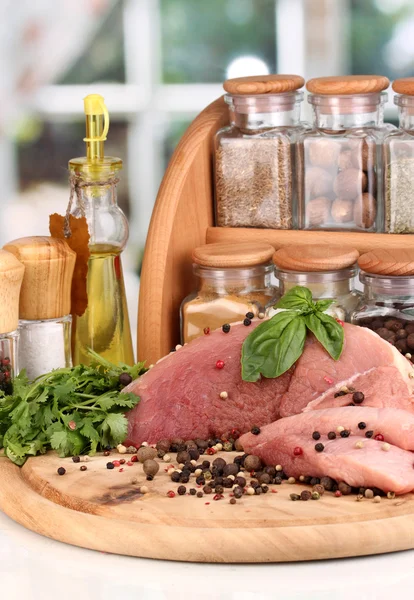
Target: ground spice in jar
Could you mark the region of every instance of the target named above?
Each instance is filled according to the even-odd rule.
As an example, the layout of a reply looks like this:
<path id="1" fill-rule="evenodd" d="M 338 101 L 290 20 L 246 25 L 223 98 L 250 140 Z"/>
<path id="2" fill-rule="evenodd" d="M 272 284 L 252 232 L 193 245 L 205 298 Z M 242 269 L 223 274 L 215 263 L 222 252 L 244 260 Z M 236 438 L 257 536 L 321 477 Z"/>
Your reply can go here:
<path id="1" fill-rule="evenodd" d="M 257 317 L 261 313 L 268 313 L 279 299 L 279 293 L 271 284 L 272 267 L 270 263 L 274 250 L 270 244 L 261 243 L 257 244 L 246 243 L 234 244 L 211 244 L 197 248 L 193 252 L 194 271 L 198 278 L 198 290 L 184 299 L 181 306 L 181 336 L 184 343 L 201 336 L 207 327 L 210 331 L 221 328 L 224 335 L 231 335 L 230 323 L 244 321 L 246 325 L 251 323 L 251 318 Z"/>
<path id="2" fill-rule="evenodd" d="M 230 138 L 222 139 L 216 149 L 215 160 L 216 202 L 217 225 L 225 227 L 251 227 L 281 229 L 292 229 L 292 171 L 290 142 L 280 137 L 271 137 L 265 132 L 242 138 Z"/>
<path id="3" fill-rule="evenodd" d="M 386 233 L 402 234 L 414 232 L 414 198 L 413 194 L 414 184 L 414 158 L 401 156 L 394 159 L 386 166 L 385 181 L 385 229 Z"/>

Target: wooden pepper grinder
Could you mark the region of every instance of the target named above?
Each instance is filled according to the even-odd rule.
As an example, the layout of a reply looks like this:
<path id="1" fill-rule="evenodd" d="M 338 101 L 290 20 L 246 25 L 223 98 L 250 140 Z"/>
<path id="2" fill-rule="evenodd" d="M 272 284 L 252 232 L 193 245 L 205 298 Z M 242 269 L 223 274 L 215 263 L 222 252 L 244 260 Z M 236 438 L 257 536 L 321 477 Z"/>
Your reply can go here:
<path id="1" fill-rule="evenodd" d="M 25 268 L 17 258 L 8 252 L 0 249 L 0 366 L 0 389 L 7 394 L 12 393 L 12 377 L 19 372 L 18 357 L 18 347 L 19 337 L 18 326 L 19 304 L 19 296 Z"/>
<path id="2" fill-rule="evenodd" d="M 25 267 L 19 306 L 19 322 L 20 338 L 19 363 L 21 369 L 26 369 L 27 376 L 31 380 L 54 369 L 71 366 L 71 285 L 76 255 L 64 240 L 45 236 L 33 236 L 17 239 L 5 245 L 4 249 L 14 254 Z"/>

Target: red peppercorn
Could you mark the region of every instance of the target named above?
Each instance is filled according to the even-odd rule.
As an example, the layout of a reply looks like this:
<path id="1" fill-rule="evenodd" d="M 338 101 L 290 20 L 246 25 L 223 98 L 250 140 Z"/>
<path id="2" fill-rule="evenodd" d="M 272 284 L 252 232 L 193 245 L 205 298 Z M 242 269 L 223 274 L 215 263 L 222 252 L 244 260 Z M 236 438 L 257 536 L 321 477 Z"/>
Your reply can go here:
<path id="1" fill-rule="evenodd" d="M 241 432 L 237 429 L 233 428 L 230 433 L 232 438 L 234 439 L 234 440 L 239 438 L 241 436 Z"/>
<path id="2" fill-rule="evenodd" d="M 384 436 L 382 434 L 378 434 L 374 436 L 374 439 L 378 441 L 384 441 Z"/>
<path id="3" fill-rule="evenodd" d="M 130 462 L 134 462 L 133 463 L 138 461 L 138 459 L 137 455 L 133 455 L 130 460 L 132 461 Z"/>
<path id="4" fill-rule="evenodd" d="M 170 490 L 167 492 L 167 496 L 171 498 L 174 498 L 176 494 L 175 493 L 174 491 Z"/>
<path id="5" fill-rule="evenodd" d="M 341 497 L 342 496 L 342 492 L 340 490 L 336 490 L 334 494 L 336 498 L 337 497 Z"/>
<path id="6" fill-rule="evenodd" d="M 218 493 L 214 495 L 213 500 L 217 501 L 218 500 L 222 499 L 224 496 L 222 494 L 218 494 Z"/>
<path id="7" fill-rule="evenodd" d="M 210 329 L 209 327 L 205 327 L 203 331 L 205 335 L 211 334 L 210 333 Z"/>
<path id="8" fill-rule="evenodd" d="M 123 472 L 124 470 L 124 468 L 121 468 L 120 467 L 119 472 Z"/>
<path id="9" fill-rule="evenodd" d="M 126 460 L 125 462 L 125 459 L 120 459 L 120 461 L 119 461 L 121 465 L 125 464 Z"/>
<path id="10" fill-rule="evenodd" d="M 119 462 L 121 461 L 115 460 L 113 462 L 112 460 L 112 465 L 113 463 L 114 467 L 116 467 L 120 466 L 121 463 Z"/>
<path id="11" fill-rule="evenodd" d="M 132 461 L 128 461 L 127 464 L 127 466 L 133 466 L 133 462 Z"/>
<path id="12" fill-rule="evenodd" d="M 69 420 L 68 426 L 71 430 L 75 430 L 76 428 L 76 422 L 72 420 L 70 422 Z"/>
<path id="13" fill-rule="evenodd" d="M 295 456 L 299 456 L 303 454 L 303 449 L 300 447 L 295 447 L 293 453 Z"/>
<path id="14" fill-rule="evenodd" d="M 223 360 L 217 360 L 216 364 L 216 368 L 219 369 L 223 369 L 223 368 L 225 364 Z"/>
<path id="15" fill-rule="evenodd" d="M 209 455 L 213 455 L 218 452 L 217 451 L 215 448 L 210 448 L 212 447 L 208 448 L 207 447 L 206 454 Z"/>

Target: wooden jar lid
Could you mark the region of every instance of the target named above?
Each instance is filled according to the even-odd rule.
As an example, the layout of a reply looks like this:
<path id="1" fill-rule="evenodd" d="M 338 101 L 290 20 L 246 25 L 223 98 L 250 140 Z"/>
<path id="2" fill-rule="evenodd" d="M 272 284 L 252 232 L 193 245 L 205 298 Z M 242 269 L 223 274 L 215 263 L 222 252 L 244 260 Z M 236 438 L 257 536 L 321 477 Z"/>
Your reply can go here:
<path id="1" fill-rule="evenodd" d="M 396 79 L 392 84 L 392 88 L 395 92 L 399 94 L 410 95 L 414 95 L 414 77 L 405 77 L 407 78 Z"/>
<path id="2" fill-rule="evenodd" d="M 14 255 L 4 250 L 0 250 L 0 304 L 1 308 L 0 313 L 0 333 L 7 333 L 16 330 L 18 326 L 19 314 L 19 298 L 25 267 Z"/>
<path id="3" fill-rule="evenodd" d="M 299 89 L 304 86 L 305 81 L 303 77 L 296 75 L 270 74 L 272 75 L 242 77 L 230 79 L 224 82 L 223 86 L 225 91 L 234 95 L 239 95 L 274 94 L 294 91 Z"/>
<path id="4" fill-rule="evenodd" d="M 351 75 L 347 76 L 336 76 L 315 78 L 310 80 L 305 84 L 308 91 L 314 94 L 329 95 L 344 95 L 361 94 L 378 93 L 388 88 L 390 82 L 387 77 L 374 75 Z"/>
<path id="5" fill-rule="evenodd" d="M 245 243 L 217 243 L 205 245 L 194 249 L 192 257 L 194 263 L 207 267 L 226 268 L 241 268 L 264 264 L 268 263 L 271 259 L 275 249 L 270 244 L 264 243 L 253 243 L 247 242 Z"/>
<path id="6" fill-rule="evenodd" d="M 5 250 L 15 255 L 25 267 L 25 271 L 21 288 L 19 314 L 20 319 L 35 320 L 58 318 L 62 317 L 70 313 L 71 299 L 71 286 L 76 257 L 76 253 L 72 250 L 64 240 L 45 236 L 33 236 L 18 239 L 10 242 L 4 246 Z"/>
<path id="7" fill-rule="evenodd" d="M 356 249 L 339 246 L 310 245 L 308 246 L 287 246 L 282 248 L 276 252 L 273 257 L 273 262 L 279 269 L 284 270 L 306 272 L 323 272 L 340 270 L 354 265 L 359 257 L 359 253 Z"/>
<path id="8" fill-rule="evenodd" d="M 359 268 L 365 272 L 380 275 L 401 276 L 409 276 L 414 275 L 414 254 L 413 250 L 397 249 L 384 250 L 383 249 L 370 251 L 361 255 L 358 261 Z"/>

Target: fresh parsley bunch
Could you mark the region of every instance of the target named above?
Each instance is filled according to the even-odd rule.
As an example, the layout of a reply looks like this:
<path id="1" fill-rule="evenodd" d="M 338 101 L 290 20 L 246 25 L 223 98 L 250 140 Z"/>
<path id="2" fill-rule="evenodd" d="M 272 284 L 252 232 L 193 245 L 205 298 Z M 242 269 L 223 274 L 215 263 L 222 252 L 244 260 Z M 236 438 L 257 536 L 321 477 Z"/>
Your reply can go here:
<path id="1" fill-rule="evenodd" d="M 138 363 L 132 367 L 122 364 L 116 366 L 91 351 L 94 362 L 91 366 L 80 365 L 72 368 L 61 368 L 39 377 L 30 385 L 24 371 L 14 379 L 13 395 L 0 395 L 0 447 L 4 447 L 4 454 L 17 465 L 23 465 L 28 456 L 45 453 L 49 449 L 55 449 L 61 457 L 85 453 L 92 454 L 108 445 L 113 446 L 125 440 L 127 433 L 127 420 L 124 413 L 134 407 L 139 401 L 139 397 L 131 393 L 122 393 L 121 374 L 128 373 L 133 380 L 145 371 L 143 363 Z"/>
<path id="2" fill-rule="evenodd" d="M 241 361 L 242 365 L 242 377 L 244 381 L 254 382 L 258 380 L 261 375 L 267 378 L 276 378 L 285 372 L 296 362 L 303 352 L 307 331 L 311 331 L 335 361 L 338 360 L 342 352 L 344 339 L 344 329 L 335 319 L 324 312 L 334 301 L 330 300 L 321 300 L 313 302 L 311 291 L 307 287 L 297 286 L 286 293 L 277 304 L 275 308 L 285 309 L 258 326 L 248 335 L 243 344 Z"/>

